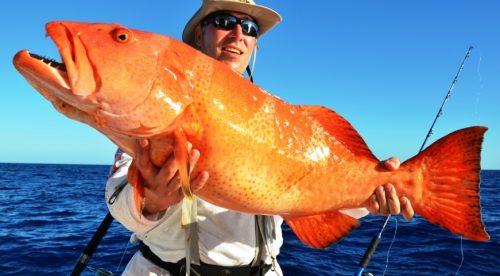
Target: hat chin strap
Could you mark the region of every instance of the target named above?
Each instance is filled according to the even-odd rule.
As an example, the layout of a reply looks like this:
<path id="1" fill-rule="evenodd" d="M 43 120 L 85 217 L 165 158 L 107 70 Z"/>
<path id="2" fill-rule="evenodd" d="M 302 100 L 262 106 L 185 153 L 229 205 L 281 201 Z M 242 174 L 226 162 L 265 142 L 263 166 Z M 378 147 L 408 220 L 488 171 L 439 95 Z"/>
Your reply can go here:
<path id="1" fill-rule="evenodd" d="M 251 68 L 250 65 L 247 65 L 246 70 L 247 73 L 251 82 L 253 83 L 253 74 L 256 61 L 257 51 L 258 53 L 258 47 L 257 43 L 254 48 L 252 62 Z"/>

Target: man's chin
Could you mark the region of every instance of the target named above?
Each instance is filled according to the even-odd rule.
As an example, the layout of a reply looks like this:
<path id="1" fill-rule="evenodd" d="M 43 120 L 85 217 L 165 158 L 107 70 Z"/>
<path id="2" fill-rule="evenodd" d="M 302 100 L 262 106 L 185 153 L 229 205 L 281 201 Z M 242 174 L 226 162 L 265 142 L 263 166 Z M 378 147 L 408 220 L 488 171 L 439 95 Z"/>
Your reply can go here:
<path id="1" fill-rule="evenodd" d="M 227 64 L 228 65 L 235 71 L 238 73 L 243 74 L 246 67 L 246 64 L 240 61 L 225 60 L 221 60 L 222 62 Z"/>

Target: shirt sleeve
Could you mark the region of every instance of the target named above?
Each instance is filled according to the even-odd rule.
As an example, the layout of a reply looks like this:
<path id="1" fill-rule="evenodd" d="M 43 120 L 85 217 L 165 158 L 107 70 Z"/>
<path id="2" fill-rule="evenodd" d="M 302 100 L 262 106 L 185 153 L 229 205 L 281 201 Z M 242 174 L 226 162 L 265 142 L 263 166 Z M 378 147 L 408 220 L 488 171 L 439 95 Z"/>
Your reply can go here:
<path id="1" fill-rule="evenodd" d="M 165 212 L 149 216 L 145 216 L 137 213 L 133 195 L 133 188 L 127 181 L 127 177 L 128 169 L 132 161 L 132 157 L 118 150 L 115 156 L 115 161 L 106 185 L 105 195 L 108 208 L 113 217 L 129 230 L 140 235 L 144 234 L 152 229 L 162 222 Z M 119 188 L 125 183 L 126 183 L 122 190 L 118 192 Z"/>
<path id="2" fill-rule="evenodd" d="M 343 209 L 339 211 L 342 213 L 348 215 L 354 218 L 359 219 L 369 214 L 369 213 L 368 209 L 364 208 L 356 208 L 354 209 Z"/>

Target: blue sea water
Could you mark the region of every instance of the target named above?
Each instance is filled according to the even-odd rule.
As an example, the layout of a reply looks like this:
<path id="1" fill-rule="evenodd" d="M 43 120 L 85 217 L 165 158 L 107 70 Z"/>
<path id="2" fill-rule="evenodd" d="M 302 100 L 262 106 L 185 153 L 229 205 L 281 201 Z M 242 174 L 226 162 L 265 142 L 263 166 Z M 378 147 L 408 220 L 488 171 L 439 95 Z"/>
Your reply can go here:
<path id="1" fill-rule="evenodd" d="M 0 275 L 69 275 L 80 255 L 107 212 L 104 200 L 104 184 L 109 170 L 109 166 L 33 164 L 0 164 Z M 393 217 L 383 235 L 382 240 L 368 268 L 374 275 L 400 275 L 500 275 L 500 199 L 498 192 L 500 185 L 500 171 L 482 171 L 481 200 L 484 221 L 492 240 L 482 243 L 463 239 L 429 223 L 417 215 L 410 223 Z M 362 225 L 342 241 L 324 250 L 311 249 L 300 243 L 288 227 L 283 226 L 285 243 L 279 256 L 279 261 L 286 275 L 353 275 L 366 248 L 382 223 L 383 217 L 370 216 L 362 220 Z M 100 268 L 119 274 L 137 247 L 128 243 L 130 233 L 115 220 L 82 275 L 94 275 L 91 269 Z M 388 253 L 396 228 L 398 233 Z"/>

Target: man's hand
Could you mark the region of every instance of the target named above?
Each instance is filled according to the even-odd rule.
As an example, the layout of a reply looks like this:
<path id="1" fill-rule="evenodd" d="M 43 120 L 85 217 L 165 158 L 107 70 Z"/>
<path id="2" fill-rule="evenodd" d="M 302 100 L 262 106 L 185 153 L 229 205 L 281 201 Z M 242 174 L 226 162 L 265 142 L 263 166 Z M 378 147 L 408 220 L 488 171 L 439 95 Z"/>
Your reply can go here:
<path id="1" fill-rule="evenodd" d="M 158 213 L 165 210 L 169 207 L 181 201 L 183 197 L 178 169 L 173 153 L 169 156 L 162 167 L 158 167 L 153 164 L 150 159 L 150 146 L 147 139 L 137 141 L 136 148 L 135 163 L 142 176 L 144 188 L 145 202 L 143 213 L 145 215 Z M 193 192 L 200 190 L 206 183 L 209 177 L 208 172 L 202 171 L 193 179 L 191 179 L 191 188 Z M 190 167 L 192 172 L 200 156 L 200 152 L 196 149 L 192 149 L 192 146 L 189 142 L 188 146 Z"/>
<path id="2" fill-rule="evenodd" d="M 408 221 L 412 219 L 414 212 L 413 208 L 408 198 L 404 197 L 398 198 L 397 193 L 395 187 L 389 183 L 382 186 L 377 187 L 374 193 L 368 201 L 368 208 L 369 212 L 373 214 L 384 215 L 388 215 L 390 214 L 395 215 L 401 213 L 404 218 Z M 382 162 L 388 170 L 393 171 L 398 169 L 400 165 L 400 160 L 394 157 L 392 157 Z"/>

